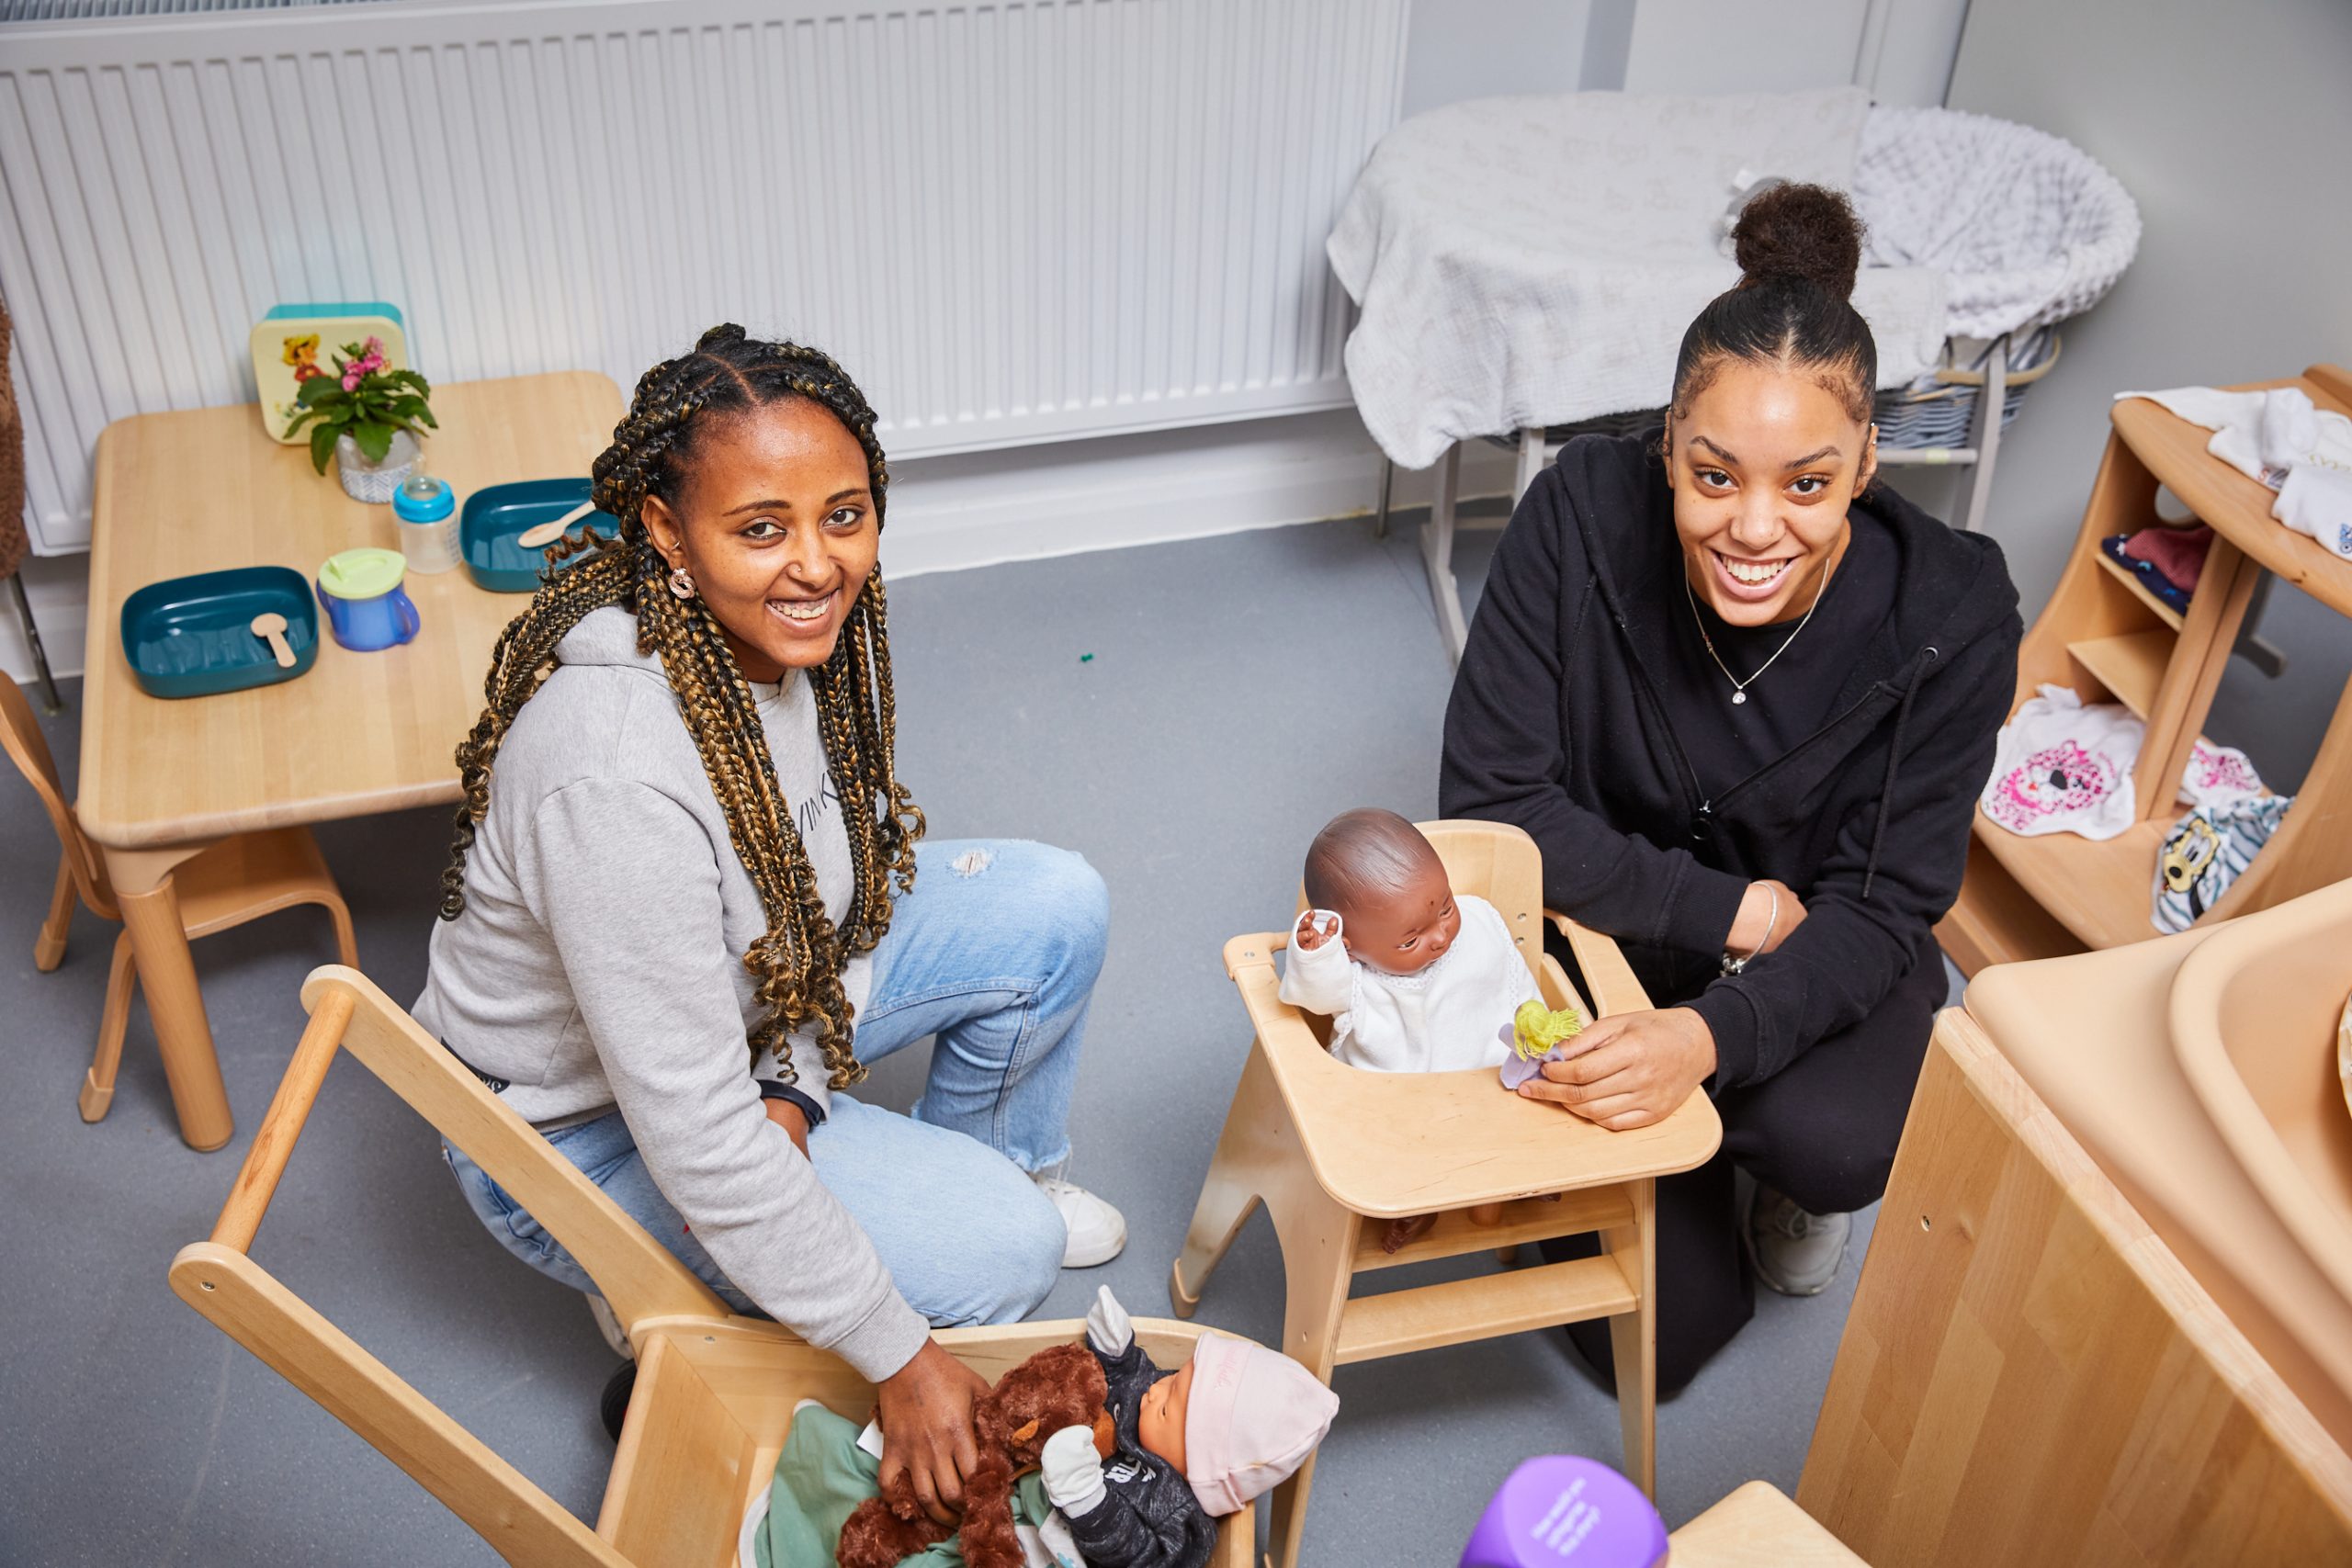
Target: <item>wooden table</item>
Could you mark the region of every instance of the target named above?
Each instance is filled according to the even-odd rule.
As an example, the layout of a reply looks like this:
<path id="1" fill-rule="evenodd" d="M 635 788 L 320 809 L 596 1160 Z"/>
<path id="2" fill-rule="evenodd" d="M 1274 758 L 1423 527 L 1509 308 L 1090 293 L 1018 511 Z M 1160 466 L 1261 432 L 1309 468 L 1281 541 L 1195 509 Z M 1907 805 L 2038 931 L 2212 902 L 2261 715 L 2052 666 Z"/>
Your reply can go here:
<path id="1" fill-rule="evenodd" d="M 292 682 L 222 695 L 165 702 L 139 691 L 120 646 L 119 608 L 132 590 L 166 578 L 247 565 L 283 564 L 311 580 L 328 555 L 365 545 L 397 548 L 391 508 L 349 501 L 333 477 L 315 474 L 305 447 L 269 441 L 252 405 L 125 418 L 104 430 L 96 449 L 78 820 L 103 851 L 131 941 L 185 1141 L 201 1150 L 223 1145 L 234 1130 L 173 886 L 171 869 L 211 842 L 242 831 L 332 820 L 457 800 L 456 746 L 480 716 L 492 645 L 526 599 L 478 589 L 462 569 L 407 580 L 423 627 L 407 646 L 353 653 L 325 636 L 313 669 Z M 436 387 L 432 400 L 441 428 L 424 445 L 431 469 L 464 496 L 497 482 L 585 475 L 623 412 L 619 389 L 599 373 L 570 372 Z"/>

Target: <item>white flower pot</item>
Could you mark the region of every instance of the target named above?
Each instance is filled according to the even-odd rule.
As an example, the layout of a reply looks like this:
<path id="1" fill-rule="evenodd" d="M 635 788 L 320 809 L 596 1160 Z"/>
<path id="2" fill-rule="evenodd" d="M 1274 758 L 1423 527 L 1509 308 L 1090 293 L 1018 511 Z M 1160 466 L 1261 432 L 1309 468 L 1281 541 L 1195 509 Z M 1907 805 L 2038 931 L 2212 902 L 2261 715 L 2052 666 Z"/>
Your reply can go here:
<path id="1" fill-rule="evenodd" d="M 414 437 L 405 431 L 396 431 L 382 462 L 369 463 L 350 434 L 339 435 L 336 445 L 339 475 L 344 491 L 354 499 L 368 503 L 389 503 L 419 458 L 419 446 Z"/>

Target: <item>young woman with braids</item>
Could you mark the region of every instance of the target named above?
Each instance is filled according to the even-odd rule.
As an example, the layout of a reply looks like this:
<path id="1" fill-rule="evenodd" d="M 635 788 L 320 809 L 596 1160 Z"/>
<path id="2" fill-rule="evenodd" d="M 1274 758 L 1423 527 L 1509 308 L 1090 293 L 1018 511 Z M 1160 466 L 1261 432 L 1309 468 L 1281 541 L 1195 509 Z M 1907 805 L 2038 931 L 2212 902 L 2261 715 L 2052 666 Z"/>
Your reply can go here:
<path id="1" fill-rule="evenodd" d="M 1838 1272 L 1851 1212 L 1881 1197 L 1946 976 L 1930 929 L 1957 897 L 1974 807 L 2011 694 L 2020 627 L 2015 591 L 1990 539 L 1954 532 L 1872 481 L 1875 344 L 1849 299 L 1860 257 L 1861 231 L 1843 196 L 1791 185 L 1750 202 L 1736 230 L 1742 280 L 1703 309 L 1683 337 L 1663 434 L 1572 441 L 1523 497 L 1499 547 L 1448 706 L 1441 787 L 1443 813 L 1516 822 L 1542 847 L 1547 903 L 1618 939 L 1657 1009 L 1601 1021 L 1521 1091 L 1612 1129 L 1646 1125 L 1704 1089 L 1724 1124 L 1721 1154 L 1702 1169 L 1658 1182 L 1658 1382 L 1678 1388 L 1752 1314 L 1754 1275 L 1785 1294 L 1818 1292 Z M 1609 1339 L 1582 1325 L 1570 1335 L 1589 1359 L 1606 1367 Z M 1746 1222 L 1735 1210 L 1736 1168 L 1755 1179 Z"/>
<path id="2" fill-rule="evenodd" d="M 888 475 L 864 396 L 829 357 L 726 326 L 646 374 L 594 474 L 594 501 L 622 529 L 546 584 L 496 645 L 482 717 L 458 753 L 465 793 L 419 1020 L 551 1143 L 740 1311 L 765 1313 L 842 1357 L 880 1388 L 886 1472 L 910 1468 L 918 1494 L 945 1518 L 973 1460 L 969 1404 L 986 1386 L 930 1339 L 928 1325 L 1018 1321 L 1041 1301 L 1063 1267 L 1104 1262 L 1125 1241 L 1117 1211 L 1054 1174 L 1069 1155 L 1064 1125 L 1108 913 L 1102 883 L 1079 856 L 1032 843 L 918 844 L 924 823 L 894 771 L 895 709 L 877 545 Z M 594 1286 L 563 1247 L 460 1151 L 447 1152 L 469 1203 L 496 1239 L 537 1269 L 585 1292 Z M 868 1062 L 935 1034 L 925 1092 L 905 1117 L 847 1097 Z"/>

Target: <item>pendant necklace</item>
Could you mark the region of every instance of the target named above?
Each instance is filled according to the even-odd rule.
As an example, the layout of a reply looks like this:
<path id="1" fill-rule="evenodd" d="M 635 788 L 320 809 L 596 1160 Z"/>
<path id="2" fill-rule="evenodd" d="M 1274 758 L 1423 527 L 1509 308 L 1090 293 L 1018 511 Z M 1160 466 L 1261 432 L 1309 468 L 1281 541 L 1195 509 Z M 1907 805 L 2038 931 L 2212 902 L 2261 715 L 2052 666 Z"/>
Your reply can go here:
<path id="1" fill-rule="evenodd" d="M 1734 676 L 1714 648 L 1706 629 L 1686 572 L 1683 578 L 1683 586 L 1705 649 L 1735 689 L 1731 700 L 1735 705 L 1747 703 L 1746 688 L 1756 682 L 1788 648 L 1803 630 L 1818 606 L 1826 588 L 1828 572 L 1825 570 L 1817 586 L 1814 601 L 1791 634 L 1756 671 L 1744 681 Z"/>

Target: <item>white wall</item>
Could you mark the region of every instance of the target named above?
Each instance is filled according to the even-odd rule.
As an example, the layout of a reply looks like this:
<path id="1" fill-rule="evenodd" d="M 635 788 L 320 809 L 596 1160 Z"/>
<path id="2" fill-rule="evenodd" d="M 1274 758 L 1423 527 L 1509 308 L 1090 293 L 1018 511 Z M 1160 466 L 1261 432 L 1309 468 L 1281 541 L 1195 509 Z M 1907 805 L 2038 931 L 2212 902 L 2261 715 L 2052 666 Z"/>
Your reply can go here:
<path id="1" fill-rule="evenodd" d="M 1545 94 L 1572 90 L 1580 85 L 1592 0 L 1415 0 L 1408 34 L 1401 113 L 1406 117 L 1468 98 L 1511 94 Z"/>

